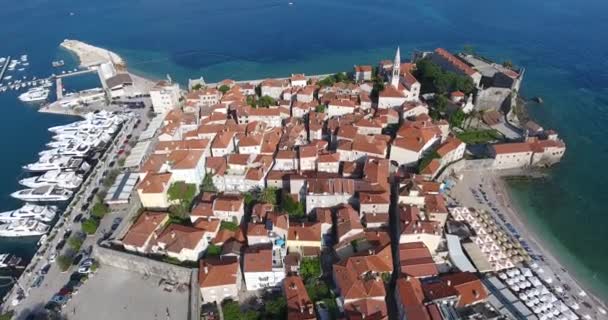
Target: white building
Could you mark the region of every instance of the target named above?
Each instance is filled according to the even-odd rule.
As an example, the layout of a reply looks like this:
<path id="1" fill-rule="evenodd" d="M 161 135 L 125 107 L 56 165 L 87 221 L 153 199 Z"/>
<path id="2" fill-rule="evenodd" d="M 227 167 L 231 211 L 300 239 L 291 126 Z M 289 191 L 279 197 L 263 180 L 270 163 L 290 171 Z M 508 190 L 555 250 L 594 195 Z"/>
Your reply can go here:
<path id="1" fill-rule="evenodd" d="M 282 259 L 280 255 L 274 254 L 272 248 L 250 248 L 243 256 L 243 271 L 246 287 L 248 291 L 277 287 L 281 285 L 283 280 L 285 277 L 285 272 Z"/>
<path id="2" fill-rule="evenodd" d="M 156 113 L 165 113 L 179 106 L 180 92 L 179 84 L 175 83 L 173 84 L 166 81 L 159 81 L 150 91 L 150 96 L 152 104 L 153 111 Z"/>

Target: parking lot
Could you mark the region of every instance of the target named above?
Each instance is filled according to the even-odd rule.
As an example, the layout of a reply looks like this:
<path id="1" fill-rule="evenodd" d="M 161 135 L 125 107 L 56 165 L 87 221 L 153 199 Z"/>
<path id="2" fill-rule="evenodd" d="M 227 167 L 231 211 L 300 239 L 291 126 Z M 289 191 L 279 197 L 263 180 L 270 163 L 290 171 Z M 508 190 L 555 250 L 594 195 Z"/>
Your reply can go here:
<path id="1" fill-rule="evenodd" d="M 63 313 L 70 319 L 104 320 L 109 319 L 118 320 L 125 319 L 187 319 L 188 311 L 188 289 L 168 287 L 160 283 L 162 279 L 154 277 L 145 277 L 140 274 L 104 265 L 81 287 L 79 292 L 69 301 L 63 309 Z"/>

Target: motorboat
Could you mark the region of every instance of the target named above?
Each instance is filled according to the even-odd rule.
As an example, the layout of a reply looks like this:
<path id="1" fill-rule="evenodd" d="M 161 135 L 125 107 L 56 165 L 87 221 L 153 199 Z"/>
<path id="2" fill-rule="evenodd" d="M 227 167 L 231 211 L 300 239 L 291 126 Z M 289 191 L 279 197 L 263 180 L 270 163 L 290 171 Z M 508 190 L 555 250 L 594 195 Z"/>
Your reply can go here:
<path id="1" fill-rule="evenodd" d="M 42 186 L 42 187 L 26 189 L 20 190 L 12 193 L 11 196 L 18 199 L 25 201 L 40 202 L 49 202 L 66 201 L 72 196 L 73 192 L 69 190 L 52 185 Z"/>
<path id="2" fill-rule="evenodd" d="M 43 223 L 32 219 L 18 220 L 5 224 L 0 225 L 0 237 L 17 237 L 36 236 L 46 234 L 50 229 L 49 225 Z"/>
<path id="3" fill-rule="evenodd" d="M 4 254 L 0 254 L 0 268 L 13 268 L 19 266 L 22 260 L 21 258 L 14 255 L 13 254 L 3 253 Z"/>
<path id="4" fill-rule="evenodd" d="M 28 203 L 21 207 L 21 208 L 10 211 L 2 212 L 0 214 L 0 222 L 5 223 L 17 220 L 26 219 L 34 219 L 42 222 L 47 223 L 52 221 L 56 215 L 57 211 L 57 206 L 42 206 Z"/>
<path id="5" fill-rule="evenodd" d="M 47 99 L 50 92 L 50 90 L 45 88 L 37 87 L 36 88 L 32 88 L 26 92 L 21 94 L 18 98 L 22 101 L 25 102 L 36 102 L 43 101 Z"/>
<path id="6" fill-rule="evenodd" d="M 69 156 L 57 155 L 45 155 L 40 157 L 40 158 L 37 162 L 26 165 L 23 166 L 23 169 L 32 172 L 44 172 L 52 170 L 69 170 L 73 171 L 78 170 L 82 170 L 87 171 L 89 166 L 83 159 Z M 86 167 L 82 166 L 86 165 Z"/>
<path id="7" fill-rule="evenodd" d="M 30 177 L 20 180 L 19 183 L 24 186 L 30 188 L 36 188 L 49 185 L 56 185 L 61 188 L 70 189 L 74 189 L 80 186 L 83 181 L 83 176 L 73 171 L 50 170 L 39 176 Z"/>
<path id="8" fill-rule="evenodd" d="M 69 146 L 46 150 L 39 152 L 39 156 L 50 155 L 62 155 L 67 156 L 84 157 L 89 154 L 91 150 L 91 146 L 86 144 L 70 144 Z"/>

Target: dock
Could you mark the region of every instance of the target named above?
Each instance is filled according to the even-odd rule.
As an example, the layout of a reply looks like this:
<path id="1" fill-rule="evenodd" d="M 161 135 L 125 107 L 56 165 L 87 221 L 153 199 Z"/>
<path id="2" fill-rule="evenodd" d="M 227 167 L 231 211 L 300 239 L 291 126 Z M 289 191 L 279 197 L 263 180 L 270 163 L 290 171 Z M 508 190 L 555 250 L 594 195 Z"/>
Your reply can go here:
<path id="1" fill-rule="evenodd" d="M 62 78 L 57 78 L 56 81 L 56 100 L 59 100 L 63 98 L 63 93 Z"/>
<path id="2" fill-rule="evenodd" d="M 74 72 L 57 75 L 54 77 L 58 79 L 72 76 L 75 76 L 88 73 L 96 72 L 96 70 L 94 69 L 87 69 L 83 70 L 77 71 Z"/>
<path id="3" fill-rule="evenodd" d="M 0 81 L 1 83 L 4 78 L 4 75 L 8 66 L 9 65 L 11 60 L 11 56 L 7 56 L 4 65 L 0 71 Z"/>

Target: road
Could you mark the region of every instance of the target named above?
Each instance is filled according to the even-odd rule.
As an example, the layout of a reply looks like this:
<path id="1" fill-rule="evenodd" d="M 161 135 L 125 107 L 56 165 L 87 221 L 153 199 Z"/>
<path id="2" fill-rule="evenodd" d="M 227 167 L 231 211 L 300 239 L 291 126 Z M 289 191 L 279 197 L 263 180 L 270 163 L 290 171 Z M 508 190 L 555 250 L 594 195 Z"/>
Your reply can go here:
<path id="1" fill-rule="evenodd" d="M 50 299 L 56 293 L 69 281 L 70 274 L 76 269 L 73 265 L 67 272 L 61 272 L 56 263 L 52 263 L 50 268 L 41 286 L 37 288 L 30 288 L 36 278 L 40 269 L 48 263 L 58 242 L 62 240 L 66 230 L 71 229 L 73 234 L 81 230 L 80 223 L 73 223 L 73 217 L 81 212 L 81 207 L 91 199 L 102 186 L 104 173 L 116 166 L 120 148 L 129 148 L 124 142 L 128 135 L 132 135 L 132 139 L 136 141 L 136 136 L 145 128 L 147 120 L 147 108 L 134 111 L 134 116 L 123 124 L 120 131 L 106 151 L 101 157 L 72 201 L 49 235 L 49 240 L 35 255 L 30 265 L 19 280 L 20 286 L 26 290 L 26 297 L 14 310 L 17 315 L 17 319 L 23 319 L 33 311 L 40 310 Z M 125 214 L 127 209 L 107 214 L 102 220 L 96 234 L 87 237 L 81 248 L 86 248 L 96 243 L 103 235 L 103 231 L 111 229 L 112 221 L 117 217 Z M 15 298 L 17 290 L 12 290 L 6 301 L 8 305 Z M 142 119 L 140 125 L 134 128 L 138 119 Z M 89 204 L 89 209 L 93 205 Z"/>

